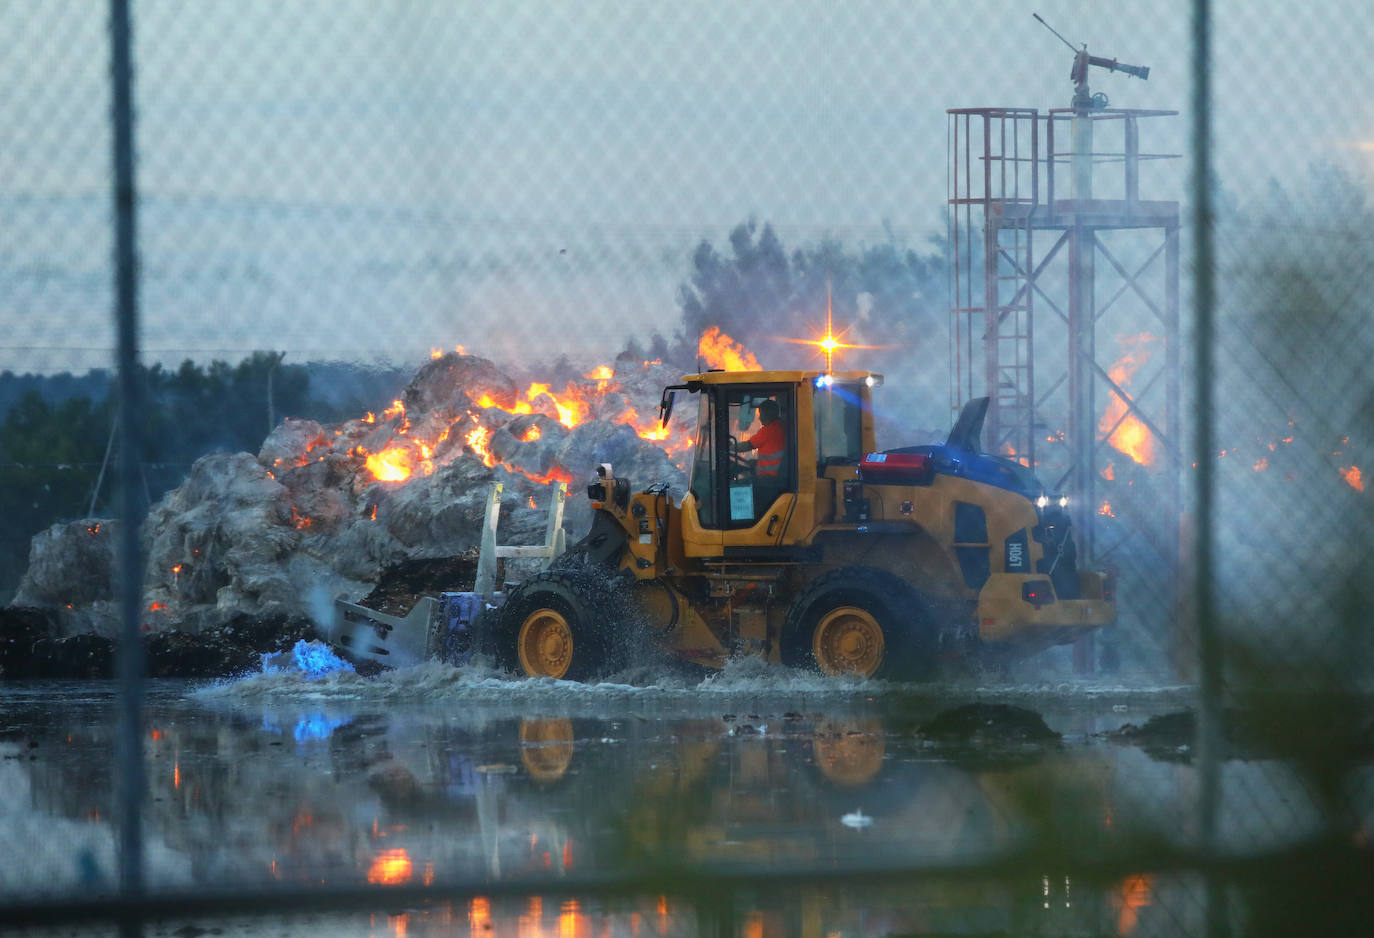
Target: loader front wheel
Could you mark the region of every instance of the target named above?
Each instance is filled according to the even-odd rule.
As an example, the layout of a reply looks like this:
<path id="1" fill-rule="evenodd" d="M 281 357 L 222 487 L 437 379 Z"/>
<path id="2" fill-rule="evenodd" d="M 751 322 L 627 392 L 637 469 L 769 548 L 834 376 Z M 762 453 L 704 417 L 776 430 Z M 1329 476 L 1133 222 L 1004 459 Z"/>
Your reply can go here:
<path id="1" fill-rule="evenodd" d="M 575 645 L 571 627 L 563 613 L 556 609 L 540 607 L 531 612 L 520 625 L 517 637 L 517 653 L 521 667 L 527 675 L 561 678 L 566 674 L 571 664 Z"/>
<path id="2" fill-rule="evenodd" d="M 534 577 L 514 589 L 501 610 L 494 645 L 498 664 L 505 669 L 526 676 L 582 681 L 599 678 L 624 666 L 625 642 L 617 640 L 616 630 L 622 628 L 623 616 L 617 613 L 616 592 L 598 575 L 548 571 Z"/>

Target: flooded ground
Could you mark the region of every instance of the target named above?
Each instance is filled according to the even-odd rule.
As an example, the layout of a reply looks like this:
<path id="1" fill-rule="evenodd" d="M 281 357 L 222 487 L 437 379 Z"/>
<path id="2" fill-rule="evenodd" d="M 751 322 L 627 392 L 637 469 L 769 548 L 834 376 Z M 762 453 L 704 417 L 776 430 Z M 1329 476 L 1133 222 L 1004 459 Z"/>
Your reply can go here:
<path id="1" fill-rule="evenodd" d="M 1195 811 L 1196 773 L 1182 751 L 1172 760 L 1108 739 L 1104 733 L 1189 705 L 1186 690 L 1087 683 L 912 688 L 873 683 L 842 684 L 750 663 L 705 680 L 680 678 L 645 687 L 506 680 L 486 672 L 429 664 L 368 679 L 344 673 L 313 681 L 296 674 L 263 675 L 211 686 L 155 682 L 147 700 L 145 750 L 150 793 L 145 816 L 148 884 L 152 891 L 488 884 L 486 894 L 359 912 L 149 926 L 150 934 L 295 934 L 584 936 L 725 934 L 842 936 L 926 933 L 1175 934 L 1189 932 L 1201 913 L 1194 884 L 1125 870 L 1087 888 L 1057 869 L 1013 871 L 996 882 L 938 875 L 896 888 L 883 879 L 883 869 L 956 871 L 1005 857 L 1048 835 L 1111 852 L 1114 839 L 1142 831 L 1186 843 Z M 0 686 L 0 855 L 24 860 L 0 865 L 0 898 L 98 894 L 116 884 L 113 826 L 113 687 L 91 683 Z M 1315 821 L 1307 792 L 1280 765 L 1239 761 L 1226 764 L 1223 786 L 1242 795 L 1222 816 L 1223 839 L 1238 851 L 1281 845 L 1305 836 Z M 984 711 L 987 723 L 940 738 L 936 718 L 969 703 L 1022 708 Z M 599 888 L 659 869 L 703 871 L 703 881 L 668 878 L 650 895 Z M 733 876 L 748 887 L 712 901 L 710 876 Z M 1024 730 L 1041 720 L 1058 738 L 1042 739 Z"/>

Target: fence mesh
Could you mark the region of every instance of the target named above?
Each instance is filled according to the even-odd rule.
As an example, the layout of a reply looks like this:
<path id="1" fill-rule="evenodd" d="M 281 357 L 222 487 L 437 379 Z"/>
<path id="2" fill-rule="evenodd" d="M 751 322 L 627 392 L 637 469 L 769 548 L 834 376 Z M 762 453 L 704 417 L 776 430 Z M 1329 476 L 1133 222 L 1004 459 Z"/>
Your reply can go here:
<path id="1" fill-rule="evenodd" d="M 1363 60 L 1374 18 L 1362 4 L 1260 11 L 1178 1 L 1146 12 L 1051 2 L 1039 11 L 1061 36 L 991 0 L 938 9 L 895 3 L 488 4 L 141 0 L 131 5 L 140 360 L 137 477 L 120 479 L 110 10 L 95 4 L 37 2 L 1 7 L 0 312 L 0 600 L 6 602 L 0 679 L 21 672 L 21 641 L 60 675 L 110 676 L 121 567 L 140 562 L 154 676 L 172 634 L 223 636 L 227 624 L 317 620 L 318 602 L 400 563 L 438 563 L 476 547 L 487 484 L 503 478 L 512 534 L 538 541 L 552 484 L 581 481 L 605 457 L 686 483 L 694 412 L 654 430 L 660 388 L 707 367 L 830 369 L 819 336 L 839 335 L 836 366 L 884 373 L 875 422 L 882 448 L 940 444 L 969 398 L 992 397 L 984 446 L 1033 468 L 1052 496 L 1068 495 L 1083 569 L 1110 569 L 1119 607 L 1113 627 L 937 690 L 1064 707 L 1071 737 L 1099 750 L 1126 719 L 1083 717 L 1084 699 L 1175 710 L 1129 755 L 971 766 L 929 744 L 931 700 L 858 714 L 838 729 L 774 703 L 799 732 L 748 751 L 733 713 L 723 749 L 698 722 L 671 725 L 687 748 L 641 747 L 596 769 L 643 783 L 614 789 L 631 807 L 605 814 L 588 792 L 500 789 L 549 866 L 512 877 L 385 872 L 382 850 L 311 854 L 337 885 L 362 870 L 361 891 L 315 891 L 305 875 L 288 882 L 300 915 L 406 906 L 410 918 L 286 919 L 288 928 L 586 934 L 786 934 L 1279 932 L 1360 924 L 1373 809 L 1370 719 L 1374 440 L 1371 166 L 1374 96 Z M 281 913 L 259 875 L 272 845 L 299 844 L 304 807 L 234 847 L 257 866 L 178 864 L 225 806 L 198 804 L 256 784 L 204 754 L 237 733 L 215 723 L 181 730 L 170 791 L 157 735 L 148 746 L 148 897 L 118 898 L 112 799 L 66 796 L 78 758 L 49 757 L 42 714 L 50 703 L 90 759 L 112 736 L 79 729 L 112 716 L 62 684 L 10 685 L 0 837 L 14 858 L 35 838 L 50 842 L 37 869 L 0 871 L 0 923 L 33 926 L 175 917 L 230 923 L 246 895 Z M 489 769 L 540 751 L 554 760 L 623 729 L 603 712 L 536 731 L 505 711 L 489 718 L 523 748 L 502 750 L 477 722 L 428 726 L 418 737 L 430 772 L 486 825 L 498 814 Z M 880 874 L 828 834 L 789 854 L 786 830 L 817 808 L 866 824 L 842 799 L 879 779 L 894 810 L 879 825 L 919 846 Z M 570 840 L 544 840 L 550 814 L 570 813 L 656 847 L 572 870 Z M 263 718 L 299 746 L 337 732 L 368 752 L 366 719 L 315 712 Z M 133 484 L 147 513 L 140 558 L 118 557 L 120 486 Z M 1195 178 L 1198 69 L 1210 76 L 1210 179 Z M 375 758 L 358 816 L 401 795 Z M 1197 211 L 1210 203 L 1214 266 L 1198 268 Z M 787 764 L 825 765 L 829 787 L 799 790 Z M 192 798 L 179 785 L 196 751 L 207 779 Z M 1202 375 L 1196 330 L 1202 313 L 1216 315 Z M 452 805 L 420 816 L 461 839 Z M 1224 665 L 1213 687 L 1201 654 L 1214 637 Z M 1201 23 L 1211 23 L 1210 60 L 1193 59 Z M 1212 549 L 1213 577 L 1195 577 L 1198 545 Z M 1199 753 L 1198 710 L 1220 733 Z M 759 849 L 692 853 L 702 840 Z M 312 782 L 279 782 L 305 805 Z M 1211 389 L 1212 409 L 1196 408 L 1198 380 Z M 569 538 L 591 514 L 569 507 Z M 303 779 L 334 771 L 303 757 Z M 1204 421 L 1217 451 L 1196 449 Z"/>

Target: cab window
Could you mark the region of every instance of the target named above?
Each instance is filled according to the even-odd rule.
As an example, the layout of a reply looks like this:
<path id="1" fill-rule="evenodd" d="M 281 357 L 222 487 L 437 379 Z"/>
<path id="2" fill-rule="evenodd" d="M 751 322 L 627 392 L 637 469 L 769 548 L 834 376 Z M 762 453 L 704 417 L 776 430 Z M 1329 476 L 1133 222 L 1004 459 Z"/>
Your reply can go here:
<path id="1" fill-rule="evenodd" d="M 862 396 L 859 384 L 837 383 L 817 390 L 813 399 L 815 431 L 817 447 L 816 458 L 818 465 L 835 464 L 858 464 L 862 457 Z"/>
<path id="2" fill-rule="evenodd" d="M 717 462 L 715 441 L 717 436 L 715 398 L 709 391 L 700 395 L 698 426 L 698 435 L 694 452 L 689 487 L 690 492 L 695 496 L 699 520 L 704 527 L 713 528 L 717 526 L 716 519 Z"/>
<path id="3" fill-rule="evenodd" d="M 781 494 L 796 490 L 795 425 L 794 395 L 790 386 L 727 387 L 722 389 L 723 412 L 726 435 L 724 454 L 728 459 L 719 511 L 724 527 L 750 527 L 762 518 Z"/>

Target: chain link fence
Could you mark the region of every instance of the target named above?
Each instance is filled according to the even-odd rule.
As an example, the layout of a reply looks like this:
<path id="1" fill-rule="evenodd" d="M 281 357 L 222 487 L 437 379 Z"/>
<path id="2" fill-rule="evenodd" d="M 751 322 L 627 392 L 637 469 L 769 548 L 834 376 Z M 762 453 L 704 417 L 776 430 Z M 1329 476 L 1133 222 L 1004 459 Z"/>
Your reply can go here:
<path id="1" fill-rule="evenodd" d="M 781 857 L 719 869 L 692 863 L 560 878 L 408 883 L 382 899 L 368 890 L 170 890 L 138 860 L 141 787 L 108 807 L 125 822 L 123 894 L 74 887 L 56 900 L 0 889 L 0 923 L 29 926 L 200 916 L 227 923 L 250 899 L 265 915 L 448 904 L 420 930 L 588 927 L 527 903 L 541 893 L 606 903 L 605 933 L 800 934 L 986 933 L 1011 928 L 1070 934 L 1222 934 L 1360 927 L 1374 807 L 1370 762 L 1374 525 L 1374 315 L 1367 286 L 1374 269 L 1374 89 L 1359 63 L 1374 37 L 1374 16 L 1363 5 L 1213 9 L 1202 0 L 1145 11 L 1055 1 L 1039 11 L 1061 36 L 991 0 L 943 8 L 896 3 L 594 4 L 144 0 L 106 7 L 49 0 L 1 7 L 0 310 L 0 601 L 53 610 L 66 634 L 137 635 L 181 602 L 205 623 L 228 601 L 260 615 L 290 606 L 320 571 L 299 538 L 359 526 L 324 491 L 299 489 L 263 566 L 243 547 L 211 575 L 165 543 L 211 488 L 205 454 L 249 452 L 268 476 L 320 445 L 363 459 L 362 424 L 402 420 L 427 366 L 480 359 L 507 412 L 644 429 L 660 386 L 727 353 L 758 368 L 821 368 L 814 337 L 843 328 L 839 364 L 886 374 L 877 420 L 882 447 L 940 442 L 969 396 L 994 396 L 991 444 L 1070 496 L 1084 564 L 1111 568 L 1119 591 L 1119 622 L 1096 638 L 976 677 L 1018 694 L 1174 694 L 1189 709 L 1147 741 L 1153 757 L 1116 767 L 1104 812 L 1130 818 L 1128 835 L 1107 842 L 1072 807 L 1102 800 L 1091 771 L 979 774 L 977 807 L 1022 836 L 894 869 Z M 557 464 L 515 464 L 477 422 L 464 439 L 474 466 L 506 460 L 532 531 Z M 1092 89 L 1097 116 L 1146 114 L 1148 143 L 1101 123 L 1087 171 L 1072 96 Z M 136 304 L 117 294 L 119 210 L 136 223 Z M 128 22 L 132 108 L 116 107 L 113 22 Z M 1036 108 L 982 138 L 951 109 Z M 116 128 L 132 130 L 132 204 L 119 203 Z M 147 513 L 142 568 L 110 531 Z M 685 845 L 715 808 L 692 801 L 672 818 Z M 904 752 L 900 718 L 852 734 Z M 395 456 L 414 474 L 442 454 L 438 437 Z M 406 553 L 355 535 L 360 567 Z M 973 803 L 953 784 L 923 805 L 936 814 Z M 139 327 L 120 386 L 120 315 Z M 474 534 L 403 546 L 425 558 Z M 181 534 L 177 550 L 231 549 Z M 140 727 L 136 696 L 126 698 L 125 733 Z M 372 918 L 373 932 L 403 933 L 405 922 Z M 1074 916 L 1036 918 L 1053 903 L 1076 907 Z M 750 797 L 778 798 L 765 771 Z M 687 458 L 665 441 L 664 465 Z"/>

